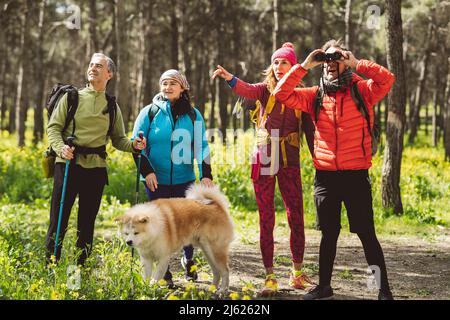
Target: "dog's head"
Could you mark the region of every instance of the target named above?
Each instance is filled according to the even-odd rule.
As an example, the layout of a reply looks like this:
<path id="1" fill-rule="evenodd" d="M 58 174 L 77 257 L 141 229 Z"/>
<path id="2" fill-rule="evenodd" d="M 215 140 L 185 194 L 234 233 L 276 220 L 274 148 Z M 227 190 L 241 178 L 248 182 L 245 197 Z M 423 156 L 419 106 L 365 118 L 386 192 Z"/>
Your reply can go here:
<path id="1" fill-rule="evenodd" d="M 147 228 L 150 218 L 148 214 L 134 210 L 131 208 L 123 215 L 115 219 L 115 222 L 119 224 L 122 235 L 126 241 L 127 245 L 139 248 L 143 242 L 148 236 Z"/>

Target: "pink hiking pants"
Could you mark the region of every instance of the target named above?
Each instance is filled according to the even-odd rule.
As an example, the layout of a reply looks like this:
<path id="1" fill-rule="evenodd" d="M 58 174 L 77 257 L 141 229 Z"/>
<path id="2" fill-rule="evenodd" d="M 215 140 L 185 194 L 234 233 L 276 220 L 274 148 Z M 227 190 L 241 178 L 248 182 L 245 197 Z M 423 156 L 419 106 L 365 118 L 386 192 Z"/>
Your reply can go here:
<path id="1" fill-rule="evenodd" d="M 266 176 L 260 175 L 258 179 L 253 181 L 257 204 L 259 209 L 260 221 L 260 245 L 263 261 L 265 268 L 273 268 L 274 242 L 273 234 L 275 223 L 274 193 L 276 178 L 280 189 L 286 210 L 289 225 L 291 230 L 290 237 L 290 245 L 292 256 L 292 261 L 296 263 L 303 263 L 305 242 L 303 208 L 302 189 L 300 171 L 299 167 L 288 167 L 281 168 L 275 176 Z"/>

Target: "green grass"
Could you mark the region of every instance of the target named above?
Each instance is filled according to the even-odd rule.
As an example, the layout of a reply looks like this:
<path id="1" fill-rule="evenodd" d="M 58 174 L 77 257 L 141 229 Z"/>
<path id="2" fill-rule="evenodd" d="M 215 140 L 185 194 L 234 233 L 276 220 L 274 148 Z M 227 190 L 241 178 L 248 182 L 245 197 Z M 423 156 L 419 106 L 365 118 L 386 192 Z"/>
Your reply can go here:
<path id="1" fill-rule="evenodd" d="M 130 253 L 119 236 L 113 220 L 134 202 L 135 169 L 130 155 L 117 151 L 109 150 L 109 175 L 110 185 L 106 187 L 100 211 L 96 223 L 95 246 L 87 267 L 80 272 L 81 281 L 78 286 L 73 284 L 75 277 L 68 273 L 76 260 L 77 253 L 74 248 L 76 233 L 76 214 L 72 214 L 61 261 L 58 265 L 47 268 L 44 264 L 44 241 L 47 228 L 52 181 L 43 177 L 40 162 L 46 142 L 20 149 L 15 148 L 16 139 L 3 132 L 0 142 L 0 299 L 211 299 L 216 297 L 212 291 L 192 286 L 174 291 L 162 285 L 147 285 L 142 279 L 137 256 L 132 274 Z M 446 227 L 450 226 L 450 164 L 443 161 L 443 148 L 431 148 L 423 135 L 419 135 L 417 146 L 406 146 L 403 157 L 401 181 L 402 199 L 405 212 L 402 216 L 396 216 L 381 207 L 381 178 L 382 154 L 378 154 L 373 160 L 373 167 L 370 172 L 373 191 L 375 221 L 378 234 L 395 235 L 414 235 L 426 238 L 438 234 L 440 225 Z M 214 181 L 219 184 L 230 200 L 237 234 L 242 243 L 254 245 L 259 251 L 259 218 L 250 177 L 250 166 L 244 159 L 248 159 L 249 150 L 242 152 L 242 145 L 252 145 L 252 135 L 248 132 L 237 145 L 228 146 L 214 145 L 212 158 Z M 314 170 L 309 154 L 305 147 L 302 151 L 302 172 L 305 224 L 309 230 L 315 227 L 315 211 L 313 199 L 313 188 Z M 276 216 L 276 237 L 287 236 L 289 229 L 281 195 L 277 189 L 275 198 Z M 242 283 L 242 289 L 232 294 L 228 299 L 254 298 L 252 284 Z M 209 272 L 209 267 L 199 253 L 196 257 L 201 272 Z M 218 156 L 229 159 L 235 157 L 238 163 L 231 165 L 218 163 Z M 285 264 L 290 262 L 282 256 L 277 256 L 277 263 Z M 344 230 L 348 230 L 348 224 L 343 211 L 342 225 Z M 317 272 L 317 264 L 305 266 L 312 272 Z M 141 200 L 145 200 L 145 194 L 141 187 Z M 344 271 L 342 277 L 349 278 Z M 130 285 L 133 277 L 135 286 Z M 26 139 L 31 139 L 29 131 Z"/>

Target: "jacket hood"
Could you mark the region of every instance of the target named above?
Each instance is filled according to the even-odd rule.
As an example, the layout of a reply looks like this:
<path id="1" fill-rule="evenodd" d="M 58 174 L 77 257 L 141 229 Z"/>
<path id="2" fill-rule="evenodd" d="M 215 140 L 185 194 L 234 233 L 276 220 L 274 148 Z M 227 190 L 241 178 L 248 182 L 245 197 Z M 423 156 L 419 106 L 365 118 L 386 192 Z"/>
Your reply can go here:
<path id="1" fill-rule="evenodd" d="M 166 99 L 164 97 L 162 93 L 157 93 L 153 98 L 152 103 L 158 106 L 164 113 L 168 113 L 168 108 L 170 108 L 170 102 Z"/>
<path id="2" fill-rule="evenodd" d="M 176 114 L 178 115 L 182 115 L 186 114 L 192 110 L 192 107 L 187 99 L 183 98 L 181 98 L 175 102 L 174 109 Z M 152 103 L 158 106 L 163 112 L 167 113 L 170 111 L 171 105 L 169 101 L 165 98 L 164 97 L 162 93 L 159 93 L 154 96 Z"/>

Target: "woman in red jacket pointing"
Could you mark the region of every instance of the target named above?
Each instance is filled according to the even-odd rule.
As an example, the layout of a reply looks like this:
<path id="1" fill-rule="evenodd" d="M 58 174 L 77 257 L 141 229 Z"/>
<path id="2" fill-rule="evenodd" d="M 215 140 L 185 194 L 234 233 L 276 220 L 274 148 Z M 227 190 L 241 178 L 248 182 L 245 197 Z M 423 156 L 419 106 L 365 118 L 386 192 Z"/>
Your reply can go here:
<path id="1" fill-rule="evenodd" d="M 330 40 L 323 47 L 312 52 L 301 65 L 297 64 L 280 80 L 274 92 L 275 97 L 289 107 L 299 109 L 312 115 L 315 127 L 313 161 L 316 169 L 314 188 L 314 194 L 317 213 L 317 224 L 322 233 L 319 258 L 319 285 L 304 296 L 304 299 L 321 299 L 330 298 L 334 295 L 330 284 L 338 237 L 340 232 L 340 215 L 342 201 L 346 207 L 351 232 L 356 233 L 362 242 L 368 264 L 373 268 L 379 289 L 378 299 L 392 299 L 383 252 L 376 236 L 373 218 L 371 187 L 368 170 L 371 166 L 372 148 L 373 106 L 387 94 L 394 82 L 394 75 L 385 68 L 368 60 L 357 60 L 352 53 L 343 47 L 340 41 Z M 323 64 L 323 77 L 319 86 L 308 88 L 295 88 L 310 68 Z M 359 95 L 368 112 L 366 116 L 360 109 L 360 104 L 355 98 L 355 90 Z M 365 80 L 353 73 L 352 68 L 369 79 Z"/>
<path id="2" fill-rule="evenodd" d="M 290 284 L 293 288 L 302 289 L 311 282 L 302 270 L 305 242 L 302 192 L 299 157 L 299 123 L 302 114 L 292 109 L 287 108 L 274 97 L 272 93 L 277 83 L 297 61 L 293 45 L 286 42 L 282 47 L 274 52 L 271 58 L 271 65 L 266 69 L 264 81 L 260 83 L 250 84 L 234 76 L 222 67 L 218 66 L 212 77 L 218 76 L 226 80 L 234 92 L 245 98 L 259 101 L 260 107 L 257 117 L 257 146 L 252 164 L 252 177 L 260 218 L 260 246 L 266 273 L 265 285 L 262 291 L 262 295 L 272 295 L 277 289 L 277 282 L 274 275 L 273 266 L 274 242 L 273 234 L 275 221 L 274 194 L 277 179 L 286 209 L 289 225 L 291 230 L 290 243 L 293 265 L 293 270 L 290 276 Z"/>

